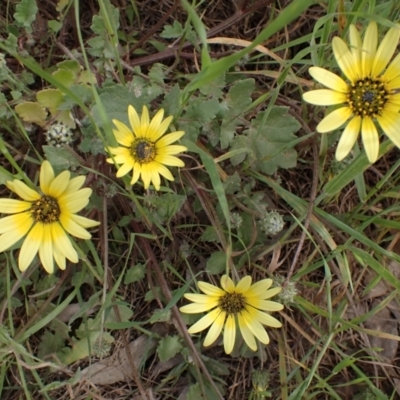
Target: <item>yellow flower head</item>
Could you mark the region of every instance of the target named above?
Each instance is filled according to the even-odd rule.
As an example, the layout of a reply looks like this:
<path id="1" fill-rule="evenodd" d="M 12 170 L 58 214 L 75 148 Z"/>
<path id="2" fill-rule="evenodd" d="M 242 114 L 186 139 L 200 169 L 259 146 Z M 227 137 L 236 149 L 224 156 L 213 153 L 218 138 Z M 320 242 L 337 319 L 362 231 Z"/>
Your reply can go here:
<path id="1" fill-rule="evenodd" d="M 229 355 L 232 351 L 234 346 L 236 334 L 236 322 L 245 342 L 253 351 L 257 351 L 256 337 L 261 343 L 269 344 L 269 336 L 262 325 L 278 328 L 282 326 L 280 322 L 266 312 L 278 311 L 283 309 L 283 304 L 267 300 L 280 292 L 281 288 L 275 288 L 269 289 L 272 284 L 272 279 L 265 279 L 251 285 L 253 279 L 248 275 L 240 280 L 236 286 L 226 274 L 221 277 L 221 289 L 206 282 L 198 282 L 198 286 L 204 294 L 187 294 L 183 296 L 194 303 L 181 307 L 180 311 L 186 313 L 197 313 L 208 312 L 187 331 L 192 334 L 200 332 L 211 326 L 204 341 L 204 346 L 209 346 L 216 340 L 223 329 L 224 350 Z"/>
<path id="2" fill-rule="evenodd" d="M 362 41 L 359 33 L 354 25 L 350 25 L 350 49 L 340 37 L 333 38 L 332 45 L 335 58 L 347 81 L 327 70 L 317 67 L 312 67 L 308 70 L 313 78 L 328 88 L 308 92 L 303 95 L 303 99 L 312 104 L 325 106 L 336 105 L 342 105 L 326 116 L 317 126 L 317 131 L 323 133 L 337 129 L 349 120 L 341 136 L 336 152 L 336 157 L 339 161 L 349 154 L 355 143 L 361 130 L 362 140 L 369 160 L 372 164 L 377 160 L 379 152 L 379 135 L 375 124 L 378 122 L 384 133 L 393 141 L 396 146 L 400 147 L 400 96 L 395 89 L 400 88 L 400 54 L 388 65 L 397 47 L 400 35 L 400 25 L 389 30 L 378 47 L 378 30 L 375 22 L 371 22 L 366 30 Z"/>
<path id="3" fill-rule="evenodd" d="M 49 273 L 53 273 L 54 267 L 53 257 L 60 269 L 64 270 L 66 266 L 66 258 L 74 263 L 78 263 L 78 255 L 66 233 L 82 239 L 89 239 L 92 235 L 85 229 L 99 225 L 96 221 L 77 215 L 88 203 L 92 190 L 88 188 L 81 188 L 85 180 L 85 176 L 80 176 L 70 179 L 70 171 L 65 171 L 56 176 L 51 165 L 48 161 L 43 161 L 40 172 L 40 191 L 35 191 L 19 180 L 15 180 L 6 182 L 7 187 L 23 199 L 0 199 L 0 213 L 13 214 L 0 219 L 0 252 L 5 251 L 26 235 L 20 251 L 18 263 L 20 271 L 26 270 L 38 252 L 44 269 Z"/>
<path id="4" fill-rule="evenodd" d="M 114 119 L 113 122 L 117 129 L 113 130 L 115 136 L 117 141 L 122 147 L 108 148 L 114 157 L 114 160 L 108 157 L 107 162 L 121 164 L 117 172 L 117 177 L 121 177 L 133 170 L 131 185 L 137 182 L 141 175 L 146 190 L 152 182 L 156 190 L 160 190 L 160 174 L 167 179 L 173 181 L 173 176 L 166 166 L 171 166 L 184 167 L 183 161 L 173 155 L 175 155 L 188 149 L 183 145 L 170 145 L 179 139 L 184 135 L 184 131 L 177 131 L 163 136 L 174 117 L 170 116 L 163 121 L 164 112 L 161 108 L 150 122 L 147 106 L 143 107 L 141 119 L 132 105 L 128 106 L 128 115 L 131 129 L 127 127 L 124 123 Z"/>

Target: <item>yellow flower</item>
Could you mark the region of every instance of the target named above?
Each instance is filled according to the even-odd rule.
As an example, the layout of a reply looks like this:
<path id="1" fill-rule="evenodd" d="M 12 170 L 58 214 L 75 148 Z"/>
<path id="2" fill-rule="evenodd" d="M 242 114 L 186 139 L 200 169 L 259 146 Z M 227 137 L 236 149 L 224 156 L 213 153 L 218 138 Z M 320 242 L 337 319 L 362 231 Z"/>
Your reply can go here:
<path id="1" fill-rule="evenodd" d="M 173 155 L 175 155 L 188 149 L 183 145 L 170 145 L 179 139 L 184 135 L 184 131 L 177 131 L 163 136 L 174 117 L 170 116 L 163 121 L 164 112 L 161 108 L 150 122 L 147 106 L 143 107 L 141 119 L 134 108 L 131 104 L 128 108 L 128 115 L 130 124 L 132 129 L 128 128 L 124 123 L 114 119 L 113 122 L 117 129 L 113 130 L 117 142 L 122 146 L 114 148 L 109 146 L 109 151 L 113 154 L 114 160 L 108 157 L 107 162 L 121 164 L 116 176 L 121 177 L 127 174 L 133 169 L 131 185 L 137 182 L 141 175 L 146 190 L 152 182 L 156 190 L 160 190 L 160 174 L 167 179 L 173 181 L 174 179 L 171 173 L 165 166 L 171 166 L 184 167 L 184 162 Z"/>
<path id="2" fill-rule="evenodd" d="M 246 343 L 253 351 L 257 351 L 256 337 L 261 343 L 269 344 L 269 336 L 262 325 L 278 328 L 282 326 L 279 321 L 264 311 L 278 311 L 283 309 L 283 304 L 267 300 L 280 292 L 282 288 L 275 288 L 269 289 L 272 284 L 272 279 L 265 279 L 251 285 L 253 279 L 248 275 L 240 280 L 236 286 L 227 275 L 222 275 L 221 280 L 222 289 L 205 282 L 198 282 L 198 286 L 204 294 L 187 294 L 183 296 L 194 303 L 181 307 L 180 311 L 186 313 L 196 313 L 209 312 L 198 321 L 187 331 L 192 334 L 200 332 L 211 326 L 204 341 L 204 346 L 209 346 L 216 340 L 223 329 L 224 350 L 229 355 L 232 351 L 234 346 L 236 334 L 236 323 L 238 323 L 240 331 Z"/>
<path id="3" fill-rule="evenodd" d="M 15 180 L 6 182 L 7 187 L 23 199 L 0 199 L 0 213 L 14 214 L 0 219 L 0 252 L 5 251 L 25 236 L 19 255 L 18 265 L 21 271 L 26 270 L 35 256 L 39 251 L 39 256 L 44 268 L 48 273 L 52 273 L 54 269 L 53 257 L 60 269 L 64 270 L 66 266 L 66 258 L 74 263 L 78 263 L 78 255 L 71 242 L 67 233 L 82 239 L 88 239 L 92 236 L 85 228 L 96 226 L 100 223 L 76 214 L 88 204 L 92 190 L 88 188 L 81 188 L 85 180 L 85 176 L 80 176 L 70 179 L 70 171 L 64 171 L 55 177 L 53 169 L 48 161 L 43 161 L 40 172 L 40 191 L 35 191 L 19 180 Z"/>
<path id="4" fill-rule="evenodd" d="M 312 67 L 308 70 L 313 78 L 328 88 L 308 92 L 303 95 L 303 99 L 312 104 L 324 106 L 337 105 L 342 105 L 326 116 L 317 126 L 317 131 L 323 133 L 337 129 L 349 120 L 341 136 L 336 152 L 336 157 L 339 161 L 349 154 L 355 143 L 361 130 L 362 140 L 370 163 L 377 161 L 379 150 L 379 137 L 376 125 L 377 121 L 384 132 L 393 142 L 396 146 L 400 147 L 400 96 L 396 89 L 400 88 L 400 54 L 387 66 L 397 47 L 400 35 L 400 26 L 390 29 L 378 47 L 378 32 L 376 22 L 371 22 L 366 30 L 363 42 L 355 26 L 350 25 L 350 49 L 340 37 L 334 37 L 332 43 L 334 55 L 339 66 L 347 78 L 347 82 L 324 68 Z"/>

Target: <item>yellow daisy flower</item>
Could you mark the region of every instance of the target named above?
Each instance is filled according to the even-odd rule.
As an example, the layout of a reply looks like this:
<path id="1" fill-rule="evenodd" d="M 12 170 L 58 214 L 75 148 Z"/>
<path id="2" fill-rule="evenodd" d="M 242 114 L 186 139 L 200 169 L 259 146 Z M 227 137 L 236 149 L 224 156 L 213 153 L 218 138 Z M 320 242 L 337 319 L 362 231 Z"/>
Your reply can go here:
<path id="1" fill-rule="evenodd" d="M 160 175 L 171 181 L 175 180 L 171 173 L 165 166 L 170 166 L 183 167 L 185 162 L 174 156 L 188 149 L 183 145 L 170 145 L 179 139 L 184 135 L 184 131 L 177 131 L 163 136 L 174 117 L 170 116 L 163 121 L 164 112 L 161 108 L 150 122 L 147 106 L 143 107 L 141 119 L 134 108 L 131 104 L 128 108 L 128 115 L 130 124 L 132 129 L 128 128 L 124 123 L 114 119 L 113 122 L 117 129 L 113 130 L 115 136 L 117 141 L 122 147 L 109 147 L 108 150 L 113 154 L 114 160 L 108 157 L 107 162 L 121 164 L 116 176 L 121 177 L 133 170 L 131 185 L 137 182 L 141 175 L 146 190 L 152 182 L 156 190 L 160 190 Z"/>
<path id="2" fill-rule="evenodd" d="M 66 258 L 74 263 L 78 263 L 78 255 L 69 238 L 68 234 L 83 239 L 88 239 L 92 236 L 85 228 L 95 227 L 100 223 L 76 214 L 88 204 L 92 190 L 88 188 L 81 188 L 85 180 L 85 176 L 80 176 L 70 179 L 70 171 L 65 171 L 56 176 L 51 165 L 48 161 L 43 161 L 40 172 L 40 191 L 35 191 L 19 180 L 7 181 L 6 186 L 23 199 L 0 199 L 0 213 L 13 214 L 0 219 L 0 252 L 5 251 L 26 235 L 20 251 L 18 263 L 20 271 L 26 270 L 38 252 L 44 269 L 49 273 L 53 273 L 54 267 L 53 257 L 60 269 L 64 270 L 66 266 Z"/>
<path id="3" fill-rule="evenodd" d="M 328 88 L 308 92 L 303 95 L 303 99 L 312 104 L 324 106 L 337 105 L 342 105 L 326 116 L 317 126 L 317 131 L 323 133 L 337 129 L 349 120 L 341 136 L 336 152 L 336 157 L 339 161 L 349 154 L 357 139 L 360 131 L 368 159 L 372 163 L 377 160 L 379 152 L 379 137 L 376 125 L 377 121 L 384 132 L 393 142 L 396 146 L 400 147 L 400 95 L 396 89 L 400 88 L 400 54 L 388 65 L 397 47 L 400 35 L 400 26 L 389 29 L 378 48 L 378 30 L 375 22 L 371 22 L 367 28 L 362 41 L 359 33 L 354 25 L 350 25 L 350 49 L 340 37 L 333 37 L 332 45 L 335 58 L 347 81 L 325 69 L 317 67 L 312 67 L 308 70 L 313 78 Z"/>
<path id="4" fill-rule="evenodd" d="M 222 289 L 205 282 L 198 282 L 198 286 L 204 294 L 187 294 L 183 296 L 194 303 L 181 307 L 180 311 L 186 313 L 197 313 L 208 312 L 187 331 L 192 334 L 202 331 L 211 326 L 204 341 L 204 346 L 209 346 L 217 339 L 223 329 L 224 350 L 229 355 L 232 351 L 234 346 L 236 334 L 236 322 L 245 342 L 253 351 L 257 351 L 256 337 L 261 343 L 269 344 L 269 336 L 262 325 L 278 328 L 282 326 L 280 322 L 266 312 L 278 311 L 283 309 L 283 304 L 267 300 L 280 292 L 282 288 L 275 288 L 269 289 L 272 284 L 272 279 L 265 279 L 253 284 L 251 276 L 246 276 L 240 280 L 236 286 L 228 275 L 222 275 L 221 280 Z"/>

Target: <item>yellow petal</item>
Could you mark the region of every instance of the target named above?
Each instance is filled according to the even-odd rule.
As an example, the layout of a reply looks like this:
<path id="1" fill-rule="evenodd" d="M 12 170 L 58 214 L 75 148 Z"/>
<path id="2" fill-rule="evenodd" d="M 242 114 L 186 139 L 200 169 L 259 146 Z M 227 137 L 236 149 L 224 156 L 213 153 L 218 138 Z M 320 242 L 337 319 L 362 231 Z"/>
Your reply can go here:
<path id="1" fill-rule="evenodd" d="M 38 251 L 43 238 L 43 233 L 44 231 L 42 223 L 36 223 L 31 230 L 28 235 L 25 239 L 21 247 L 18 263 L 20 271 L 25 271 L 29 266 L 36 255 Z"/>
<path id="2" fill-rule="evenodd" d="M 53 246 L 50 226 L 47 224 L 43 224 L 43 236 L 39 248 L 39 256 L 42 264 L 45 270 L 50 274 L 54 272 Z"/>
<path id="3" fill-rule="evenodd" d="M 71 214 L 66 213 L 62 213 L 60 216 L 60 221 L 62 225 L 62 226 L 67 232 L 73 236 L 83 239 L 89 239 L 91 238 L 91 234 L 85 229 L 80 225 L 74 221 Z"/>
<path id="4" fill-rule="evenodd" d="M 197 333 L 206 329 L 213 323 L 220 314 L 222 312 L 220 308 L 218 308 L 208 313 L 188 329 L 188 332 L 191 334 Z"/>
<path id="5" fill-rule="evenodd" d="M 280 328 L 282 325 L 280 321 L 268 314 L 264 312 L 257 310 L 253 309 L 255 310 L 252 310 L 252 314 L 253 318 L 258 320 L 261 324 L 272 327 L 276 328 Z"/>
<path id="6" fill-rule="evenodd" d="M 303 94 L 303 100 L 311 104 L 325 106 L 334 105 L 344 103 L 347 101 L 347 95 L 343 93 L 336 91 L 328 89 L 319 89 L 317 90 L 310 91 Z"/>
<path id="7" fill-rule="evenodd" d="M 120 167 L 117 172 L 116 176 L 118 177 L 122 177 L 129 173 L 132 170 L 133 166 L 133 160 L 129 160 L 131 161 L 127 162 Z"/>
<path id="8" fill-rule="evenodd" d="M 241 313 L 246 324 L 255 337 L 260 341 L 265 344 L 269 344 L 269 337 L 263 326 L 251 313 L 251 312 L 245 310 Z"/>
<path id="9" fill-rule="evenodd" d="M 169 126 L 173 118 L 172 116 L 169 116 L 160 124 L 156 132 L 155 131 L 151 137 L 151 140 L 155 142 L 156 141 L 165 133 Z"/>
<path id="10" fill-rule="evenodd" d="M 153 142 L 156 142 L 157 140 L 164 132 L 160 132 L 159 128 L 160 128 L 164 114 L 164 110 L 160 109 L 156 114 L 151 121 L 149 125 L 147 134 L 147 138 Z M 169 120 L 173 119 L 169 116 Z"/>
<path id="11" fill-rule="evenodd" d="M 217 301 L 213 301 L 215 302 L 209 302 L 205 304 L 193 303 L 195 304 L 189 304 L 181 307 L 180 310 L 181 312 L 191 314 L 195 314 L 205 312 L 210 310 L 217 306 L 218 306 L 219 302 Z"/>
<path id="12" fill-rule="evenodd" d="M 238 321 L 240 330 L 243 338 L 246 343 L 251 350 L 256 351 L 257 349 L 257 344 L 256 344 L 254 336 L 244 318 L 242 314 L 238 314 Z"/>
<path id="13" fill-rule="evenodd" d="M 187 299 L 193 302 L 199 303 L 203 304 L 211 302 L 219 301 L 220 297 L 221 296 L 213 296 L 201 294 L 193 293 L 187 293 L 183 295 Z"/>
<path id="14" fill-rule="evenodd" d="M 246 297 L 256 297 L 262 299 L 264 299 L 263 295 L 265 295 L 272 284 L 273 283 L 272 279 L 263 279 L 253 284 L 246 293 Z"/>
<path id="15" fill-rule="evenodd" d="M 349 29 L 350 39 L 350 50 L 353 56 L 355 64 L 357 65 L 357 70 L 358 78 L 361 78 L 361 57 L 362 43 L 360 35 L 356 27 L 352 24 L 351 24 Z"/>
<path id="16" fill-rule="evenodd" d="M 162 164 L 169 166 L 184 167 L 184 162 L 178 158 L 170 155 L 157 155 L 154 160 Z"/>
<path id="17" fill-rule="evenodd" d="M 141 167 L 140 169 L 139 164 L 135 164 L 133 168 L 133 173 L 132 178 L 130 184 L 132 185 L 136 183 L 140 177 L 141 173 Z"/>
<path id="18" fill-rule="evenodd" d="M 68 186 L 67 187 L 64 193 L 65 196 L 66 194 L 78 191 L 83 185 L 85 181 L 86 177 L 84 176 L 78 176 L 69 180 Z"/>
<path id="19" fill-rule="evenodd" d="M 137 137 L 140 130 L 140 120 L 138 115 L 134 107 L 130 105 L 129 104 L 128 111 L 128 115 L 129 121 L 133 131 L 134 135 Z"/>
<path id="20" fill-rule="evenodd" d="M 323 68 L 317 67 L 310 67 L 309 72 L 312 77 L 320 83 L 329 88 L 335 91 L 343 93 L 348 93 L 348 86 L 346 82 L 341 78 L 335 74 Z"/>
<path id="21" fill-rule="evenodd" d="M 377 160 L 379 152 L 379 138 L 377 130 L 375 125 L 370 117 L 364 117 L 362 121 L 361 131 L 362 135 L 362 139 L 368 159 L 372 164 Z"/>
<path id="22" fill-rule="evenodd" d="M 140 137 L 143 137 L 148 138 L 148 129 L 150 121 L 149 117 L 149 113 L 147 107 L 143 105 L 142 112 L 140 126 Z"/>
<path id="23" fill-rule="evenodd" d="M 15 179 L 12 183 L 12 187 L 8 185 L 7 186 L 20 197 L 24 200 L 32 202 L 41 198 L 41 195 L 34 190 L 30 188 L 24 183 L 20 181 L 16 180 Z"/>
<path id="24" fill-rule="evenodd" d="M 48 190 L 47 194 L 55 198 L 57 198 L 62 195 L 65 191 L 67 189 L 70 177 L 70 172 L 68 171 L 64 171 L 58 175 L 51 183 Z"/>
<path id="25" fill-rule="evenodd" d="M 100 225 L 100 222 L 78 215 L 70 215 L 70 218 L 75 222 L 85 228 L 89 228 L 94 227 Z"/>
<path id="26" fill-rule="evenodd" d="M 79 259 L 76 251 L 72 245 L 70 240 L 66 234 L 64 230 L 59 223 L 54 223 L 49 225 L 50 226 L 52 241 L 55 249 L 59 254 L 68 259 L 73 263 L 77 263 Z"/>
<path id="27" fill-rule="evenodd" d="M 199 281 L 198 284 L 199 289 L 204 293 L 207 295 L 212 296 L 219 297 L 225 295 L 225 292 L 221 289 L 215 286 L 208 283 L 207 282 Z"/>
<path id="28" fill-rule="evenodd" d="M 384 132 L 395 145 L 400 148 L 400 132 L 399 128 L 400 124 L 400 114 L 397 112 L 385 112 L 383 116 L 378 116 L 377 119 L 381 127 Z"/>
<path id="29" fill-rule="evenodd" d="M 221 286 L 224 291 L 228 293 L 233 293 L 235 290 L 235 285 L 232 280 L 228 275 L 223 275 L 220 280 Z"/>
<path id="30" fill-rule="evenodd" d="M 159 155 L 174 155 L 178 154 L 187 150 L 188 149 L 184 146 L 178 145 L 169 145 L 169 146 L 158 148 L 156 149 L 156 153 Z"/>
<path id="31" fill-rule="evenodd" d="M 52 166 L 47 160 L 42 163 L 40 171 L 40 187 L 43 193 L 47 195 L 48 193 L 49 195 L 49 189 L 52 182 L 54 178 L 54 172 Z"/>
<path id="32" fill-rule="evenodd" d="M 378 41 L 378 31 L 376 22 L 372 21 L 368 26 L 364 35 L 363 45 L 361 57 L 362 59 L 362 73 L 365 78 L 371 75 L 372 68 L 376 52 L 377 45 Z"/>
<path id="33" fill-rule="evenodd" d="M 252 281 L 252 280 L 251 276 L 247 275 L 248 276 L 245 276 L 240 280 L 236 286 L 235 291 L 237 293 L 244 293 L 248 291 L 251 285 Z"/>
<path id="34" fill-rule="evenodd" d="M 158 173 L 168 180 L 173 181 L 174 179 L 174 178 L 170 171 L 163 165 L 158 163 L 157 168 Z"/>
<path id="35" fill-rule="evenodd" d="M 166 135 L 156 142 L 156 148 L 158 148 L 165 147 L 175 142 L 181 138 L 184 134 L 186 132 L 182 131 L 178 131 Z"/>
<path id="36" fill-rule="evenodd" d="M 30 214 L 26 213 L 18 214 L 4 218 L 0 220 L 2 224 L 1 227 L 1 232 L 5 231 L 0 237 L 0 253 L 6 250 L 12 246 L 28 233 L 30 228 L 34 221 Z M 9 230 L 4 230 L 10 227 L 11 225 L 13 228 Z"/>
<path id="37" fill-rule="evenodd" d="M 159 173 L 156 171 L 152 171 L 152 175 L 151 180 L 155 189 L 156 190 L 160 190 L 160 186 L 161 182 Z"/>
<path id="38" fill-rule="evenodd" d="M 246 303 L 252 306 L 253 307 L 266 311 L 270 311 L 270 312 L 283 310 L 284 306 L 280 303 L 267 300 L 261 300 L 253 297 L 249 298 L 246 297 Z"/>
<path id="39" fill-rule="evenodd" d="M 131 146 L 135 138 L 135 137 L 132 131 L 123 123 L 115 119 L 112 120 L 117 129 L 113 129 L 113 131 L 116 141 L 123 146 L 127 147 Z"/>
<path id="40" fill-rule="evenodd" d="M 31 208 L 32 204 L 31 202 L 24 201 L 13 199 L 0 199 L 0 213 L 9 214 L 13 214 L 22 212 L 27 210 Z M 1 226 L 0 224 L 0 228 L 1 230 Z"/>
<path id="41" fill-rule="evenodd" d="M 143 183 L 144 189 L 148 189 L 149 185 L 150 185 L 151 179 L 152 176 L 150 170 L 149 172 L 149 168 L 148 164 L 143 164 L 142 167 L 141 176 Z"/>
<path id="42" fill-rule="evenodd" d="M 28 233 L 29 230 L 34 221 L 31 212 L 25 212 L 17 214 L 8 216 L 0 219 L 0 234 L 12 231 L 15 231 L 21 234 L 22 236 Z M 0 247 L 2 247 L 1 244 L 1 242 Z"/>
<path id="43" fill-rule="evenodd" d="M 335 130 L 341 126 L 350 118 L 352 114 L 352 110 L 348 107 L 344 107 L 337 109 L 332 112 L 325 117 L 318 125 L 316 129 L 319 133 L 324 133 Z"/>
<path id="44" fill-rule="evenodd" d="M 386 81 L 390 84 L 392 80 L 400 76 L 400 52 L 392 61 L 382 76 L 382 81 Z M 398 86 L 391 87 L 388 85 L 390 89 L 394 89 L 398 87 Z"/>
<path id="45" fill-rule="evenodd" d="M 342 134 L 337 147 L 336 152 L 336 158 L 339 162 L 348 155 L 352 149 L 356 141 L 360 131 L 361 125 L 361 116 L 356 116 L 350 120 Z"/>
<path id="46" fill-rule="evenodd" d="M 334 52 L 335 58 L 339 66 L 342 71 L 351 82 L 354 82 L 357 78 L 359 76 L 357 63 L 352 54 L 349 50 L 346 44 L 342 39 L 338 37 L 334 37 L 332 41 L 332 47 Z"/>
<path id="47" fill-rule="evenodd" d="M 227 318 L 224 329 L 223 341 L 224 345 L 224 350 L 226 354 L 230 354 L 232 351 L 234 347 L 236 336 L 236 325 L 234 316 L 231 313 Z"/>
<path id="48" fill-rule="evenodd" d="M 61 212 L 76 213 L 82 210 L 89 202 L 89 198 L 93 190 L 89 188 L 84 188 L 76 192 L 67 194 L 66 196 L 61 196 L 58 200 L 59 205 L 61 210 Z"/>
<path id="49" fill-rule="evenodd" d="M 395 28 L 391 28 L 387 33 L 382 41 L 379 46 L 374 59 L 371 74 L 375 77 L 379 75 L 388 64 L 394 53 L 397 47 L 399 41 L 400 35 L 400 31 L 399 27 Z"/>
<path id="50" fill-rule="evenodd" d="M 204 343 L 203 343 L 205 347 L 209 346 L 215 342 L 219 336 L 224 325 L 226 314 L 224 311 L 220 311 L 220 312 L 215 320 L 211 326 L 205 338 Z"/>
<path id="51" fill-rule="evenodd" d="M 111 154 L 116 155 L 126 156 L 128 160 L 129 159 L 132 158 L 130 148 L 122 147 L 108 147 L 108 151 L 109 150 Z"/>
<path id="52" fill-rule="evenodd" d="M 53 248 L 53 256 L 56 263 L 61 270 L 65 270 L 66 268 L 66 258 L 55 248 Z"/>

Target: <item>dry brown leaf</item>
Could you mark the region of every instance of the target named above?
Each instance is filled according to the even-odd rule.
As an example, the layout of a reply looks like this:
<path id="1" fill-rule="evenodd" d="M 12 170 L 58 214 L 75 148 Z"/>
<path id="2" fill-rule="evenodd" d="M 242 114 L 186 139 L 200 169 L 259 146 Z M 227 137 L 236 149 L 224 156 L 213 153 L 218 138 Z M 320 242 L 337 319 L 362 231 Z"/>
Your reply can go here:
<path id="1" fill-rule="evenodd" d="M 382 351 L 376 353 L 384 362 L 392 362 L 396 355 L 398 347 L 398 341 L 389 339 L 383 337 L 382 333 L 398 336 L 398 323 L 391 315 L 390 310 L 386 307 L 381 310 L 369 318 L 364 324 L 366 328 L 381 333 L 378 335 L 369 335 L 370 344 L 374 348 L 382 348 Z M 373 308 L 379 305 L 379 301 L 375 300 L 371 307 Z"/>
<path id="2" fill-rule="evenodd" d="M 110 385 L 117 382 L 124 381 L 129 382 L 132 378 L 129 372 L 131 368 L 125 348 L 120 348 L 116 354 L 91 365 L 82 371 L 82 377 L 97 385 Z M 134 365 L 138 368 L 142 361 L 145 360 L 152 355 L 155 351 L 158 341 L 150 338 L 146 335 L 142 335 L 129 344 L 130 352 L 132 354 Z"/>

